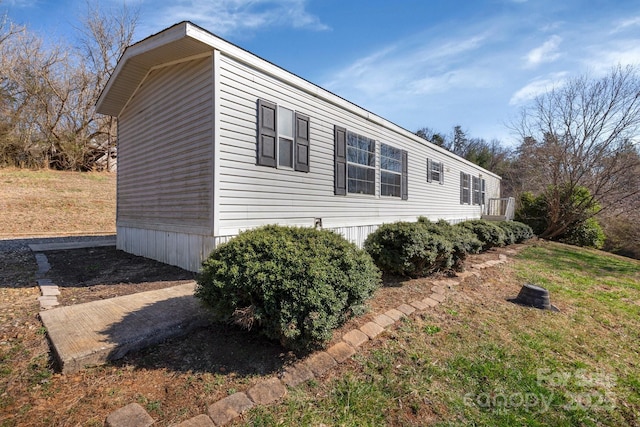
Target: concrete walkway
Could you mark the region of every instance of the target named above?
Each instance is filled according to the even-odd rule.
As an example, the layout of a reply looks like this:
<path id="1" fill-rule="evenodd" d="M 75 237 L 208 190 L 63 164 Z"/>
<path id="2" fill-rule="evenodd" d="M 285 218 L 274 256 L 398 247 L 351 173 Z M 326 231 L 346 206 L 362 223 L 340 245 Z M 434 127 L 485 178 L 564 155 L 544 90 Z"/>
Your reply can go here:
<path id="1" fill-rule="evenodd" d="M 47 330 L 51 345 L 63 373 L 75 372 L 87 366 L 103 364 L 107 361 L 121 358 L 128 352 L 140 349 L 160 342 L 168 338 L 185 334 L 194 328 L 208 323 L 207 313 L 193 295 L 195 282 L 187 284 L 103 300 L 51 309 L 41 312 L 40 317 Z"/>
<path id="2" fill-rule="evenodd" d="M 29 244 L 28 246 L 34 253 L 47 251 L 62 250 L 76 249 L 96 247 L 101 247 L 116 246 L 116 236 L 108 236 L 107 238 L 103 238 L 99 240 L 74 241 L 60 242 L 50 242 Z"/>

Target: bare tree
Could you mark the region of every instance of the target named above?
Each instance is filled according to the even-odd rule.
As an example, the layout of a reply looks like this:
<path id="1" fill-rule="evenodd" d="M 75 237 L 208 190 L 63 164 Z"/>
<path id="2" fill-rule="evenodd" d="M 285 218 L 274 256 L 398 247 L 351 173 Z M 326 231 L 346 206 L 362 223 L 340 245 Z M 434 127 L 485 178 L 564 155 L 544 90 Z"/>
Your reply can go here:
<path id="1" fill-rule="evenodd" d="M 88 100 L 94 105 L 127 46 L 131 44 L 139 16 L 139 12 L 124 5 L 120 9 L 107 11 L 101 8 L 99 2 L 95 1 L 91 2 L 87 1 L 87 14 L 81 21 L 81 25 L 78 29 L 80 36 L 80 50 L 83 60 L 85 74 L 93 78 L 89 88 Z M 115 142 L 116 128 L 116 119 L 110 116 L 96 116 L 92 107 L 91 112 L 92 118 L 97 121 L 96 132 L 92 136 L 93 142 L 105 147 L 106 165 L 107 171 L 109 167 L 109 162 Z"/>
<path id="2" fill-rule="evenodd" d="M 24 28 L 10 25 L 6 19 L 0 21 L 0 52 L 2 59 L 0 66 L 0 161 L 4 164 L 14 164 L 18 166 L 49 166 L 60 169 L 87 170 L 96 167 L 98 159 L 102 158 L 104 166 L 108 167 L 115 134 L 115 120 L 109 117 L 100 116 L 95 113 L 95 103 L 124 50 L 131 42 L 138 15 L 125 8 L 104 12 L 98 8 L 98 3 L 88 4 L 87 13 L 78 29 L 80 46 L 73 48 L 63 41 L 45 43 L 42 38 Z"/>
<path id="3" fill-rule="evenodd" d="M 596 79 L 585 76 L 576 78 L 537 97 L 531 106 L 523 108 L 519 121 L 511 126 L 521 135 L 522 142 L 518 149 L 517 167 L 526 190 L 545 195 L 549 220 L 548 226 L 541 236 L 552 239 L 563 234 L 569 227 L 598 213 L 602 210 L 615 209 L 634 199 L 640 192 L 638 139 L 640 128 L 640 76 L 635 66 L 616 66 L 604 77 Z M 579 187 L 586 187 L 590 192 L 590 197 L 580 199 L 578 207 L 565 200 Z"/>

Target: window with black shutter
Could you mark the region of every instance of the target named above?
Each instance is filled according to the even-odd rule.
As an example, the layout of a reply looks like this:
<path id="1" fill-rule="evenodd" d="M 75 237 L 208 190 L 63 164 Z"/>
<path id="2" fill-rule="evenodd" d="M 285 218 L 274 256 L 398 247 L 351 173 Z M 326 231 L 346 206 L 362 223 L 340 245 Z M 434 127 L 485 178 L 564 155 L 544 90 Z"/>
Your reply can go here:
<path id="1" fill-rule="evenodd" d="M 258 132 L 257 155 L 257 164 L 272 167 L 276 167 L 276 141 L 277 137 L 276 128 L 276 105 L 260 99 L 258 102 Z"/>
<path id="2" fill-rule="evenodd" d="M 263 166 L 294 169 L 297 171 L 310 172 L 310 118 L 292 110 L 261 99 L 258 99 L 258 130 L 257 153 L 257 164 Z"/>
<path id="3" fill-rule="evenodd" d="M 383 143 L 379 143 L 379 162 L 376 150 L 378 143 L 373 139 L 348 131 L 344 127 L 334 126 L 334 191 L 335 195 L 359 194 L 375 196 L 377 183 L 379 187 L 379 196 L 385 196 L 398 197 L 404 200 L 408 200 L 408 156 L 406 151 Z M 380 176 L 379 181 L 376 176 Z"/>

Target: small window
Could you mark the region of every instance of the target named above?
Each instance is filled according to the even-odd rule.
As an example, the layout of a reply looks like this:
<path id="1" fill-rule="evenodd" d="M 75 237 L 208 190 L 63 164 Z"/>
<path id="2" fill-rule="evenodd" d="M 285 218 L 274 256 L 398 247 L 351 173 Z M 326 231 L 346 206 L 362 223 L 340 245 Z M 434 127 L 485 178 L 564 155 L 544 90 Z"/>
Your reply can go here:
<path id="1" fill-rule="evenodd" d="M 484 205 L 486 204 L 486 183 L 485 179 L 481 179 L 481 204 Z"/>
<path id="2" fill-rule="evenodd" d="M 376 166 L 375 151 L 375 140 L 347 131 L 347 192 L 354 193 L 375 195 L 375 170 Z"/>
<path id="3" fill-rule="evenodd" d="M 289 109 L 264 100 L 258 99 L 258 128 L 257 151 L 257 164 L 261 166 L 291 168 L 297 171 L 310 172 L 310 121 L 309 117 Z"/>
<path id="4" fill-rule="evenodd" d="M 436 162 L 430 159 L 427 159 L 427 182 L 437 182 L 440 184 L 444 184 L 444 166 L 442 162 Z"/>
<path id="5" fill-rule="evenodd" d="M 402 150 L 385 144 L 381 144 L 380 162 L 381 176 L 380 194 L 383 196 L 401 197 L 402 183 Z"/>

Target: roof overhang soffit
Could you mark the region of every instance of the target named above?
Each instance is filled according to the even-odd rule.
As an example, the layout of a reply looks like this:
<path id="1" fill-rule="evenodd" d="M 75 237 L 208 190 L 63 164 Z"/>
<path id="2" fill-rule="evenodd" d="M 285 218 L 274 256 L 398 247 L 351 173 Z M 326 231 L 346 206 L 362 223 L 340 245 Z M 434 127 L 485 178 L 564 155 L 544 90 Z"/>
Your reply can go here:
<path id="1" fill-rule="evenodd" d="M 190 23 L 181 23 L 128 47 L 125 51 L 96 103 L 96 112 L 113 116 L 119 116 L 121 112 L 151 69 L 160 65 L 177 61 L 210 52 L 214 49 L 211 45 L 195 38 L 190 33 Z"/>

